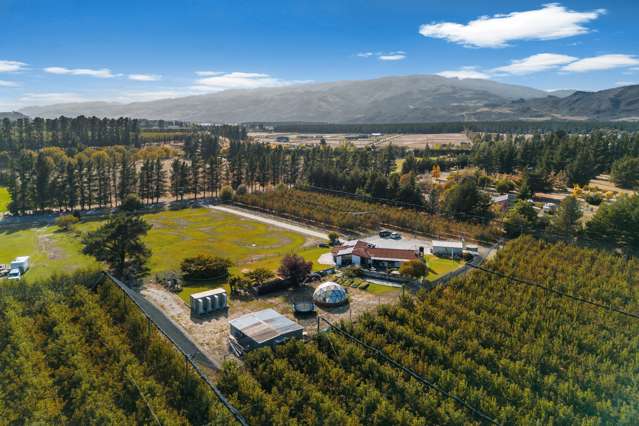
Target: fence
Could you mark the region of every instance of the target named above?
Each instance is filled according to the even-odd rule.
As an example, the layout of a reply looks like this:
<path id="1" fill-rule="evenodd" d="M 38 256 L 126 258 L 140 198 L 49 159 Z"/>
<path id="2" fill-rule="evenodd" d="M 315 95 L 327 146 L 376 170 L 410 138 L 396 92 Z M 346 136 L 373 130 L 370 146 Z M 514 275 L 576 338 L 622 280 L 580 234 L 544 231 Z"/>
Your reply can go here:
<path id="1" fill-rule="evenodd" d="M 185 352 L 171 336 L 166 332 L 162 328 L 146 311 L 130 293 L 131 290 L 122 282 L 106 271 L 105 276 L 118 286 L 127 297 L 140 309 L 141 313 L 145 316 L 150 327 L 151 323 L 155 327 L 157 331 L 172 343 L 176 350 L 180 352 L 185 357 L 185 361 L 193 368 L 196 373 L 209 387 L 220 401 L 229 411 L 242 426 L 248 426 L 248 423 L 239 411 L 231 404 L 217 387 L 193 360 L 192 355 Z"/>

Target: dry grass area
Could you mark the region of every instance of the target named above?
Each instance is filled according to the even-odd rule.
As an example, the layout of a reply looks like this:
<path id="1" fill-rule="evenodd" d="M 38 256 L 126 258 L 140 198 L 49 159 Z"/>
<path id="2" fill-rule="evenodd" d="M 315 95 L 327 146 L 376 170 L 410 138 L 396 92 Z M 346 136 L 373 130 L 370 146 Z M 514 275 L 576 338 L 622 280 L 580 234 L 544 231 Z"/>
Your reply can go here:
<path id="1" fill-rule="evenodd" d="M 626 194 L 631 195 L 636 193 L 636 191 L 621 188 L 617 186 L 610 180 L 610 176 L 602 174 L 591 180 L 589 183 L 590 186 L 595 187 L 604 192 L 612 191 L 621 194 Z"/>
<path id="2" fill-rule="evenodd" d="M 142 293 L 146 298 L 157 306 L 174 321 L 181 326 L 202 349 L 214 359 L 221 362 L 231 354 L 228 345 L 228 336 L 229 330 L 228 321 L 248 313 L 268 308 L 272 308 L 303 325 L 309 334 L 316 333 L 317 319 L 315 315 L 296 318 L 291 307 L 294 300 L 309 300 L 318 283 L 298 289 L 279 292 L 257 297 L 230 297 L 229 310 L 201 318 L 192 317 L 189 306 L 178 296 L 153 283 L 146 285 Z M 348 288 L 350 303 L 345 306 L 334 308 L 318 308 L 317 313 L 331 321 L 356 319 L 359 315 L 374 308 L 380 304 L 393 302 L 400 296 L 400 290 L 380 293 L 376 293 L 358 289 Z"/>
<path id="3" fill-rule="evenodd" d="M 396 146 L 411 148 L 424 148 L 427 144 L 434 148 L 447 145 L 461 146 L 467 144 L 469 147 L 471 142 L 465 133 L 423 134 L 385 134 L 378 136 L 371 136 L 352 139 L 354 138 L 347 139 L 348 134 L 315 134 L 259 132 L 252 132 L 248 134 L 255 142 L 264 142 L 273 144 L 288 145 L 319 144 L 322 138 L 326 139 L 327 145 L 336 146 L 345 142 L 349 142 L 358 147 L 362 147 L 371 144 L 382 146 L 391 143 Z M 276 138 L 280 136 L 284 136 L 289 138 L 289 142 L 277 142 Z"/>

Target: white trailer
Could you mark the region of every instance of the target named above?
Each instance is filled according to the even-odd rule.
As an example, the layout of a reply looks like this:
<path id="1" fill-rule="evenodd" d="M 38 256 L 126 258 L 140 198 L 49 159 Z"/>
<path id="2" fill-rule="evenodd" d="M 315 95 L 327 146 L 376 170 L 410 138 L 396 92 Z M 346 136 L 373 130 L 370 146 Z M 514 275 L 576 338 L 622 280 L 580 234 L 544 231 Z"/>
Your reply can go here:
<path id="1" fill-rule="evenodd" d="M 19 256 L 15 260 L 11 262 L 9 274 L 6 276 L 10 280 L 17 280 L 21 279 L 25 272 L 29 269 L 30 265 L 30 256 Z"/>

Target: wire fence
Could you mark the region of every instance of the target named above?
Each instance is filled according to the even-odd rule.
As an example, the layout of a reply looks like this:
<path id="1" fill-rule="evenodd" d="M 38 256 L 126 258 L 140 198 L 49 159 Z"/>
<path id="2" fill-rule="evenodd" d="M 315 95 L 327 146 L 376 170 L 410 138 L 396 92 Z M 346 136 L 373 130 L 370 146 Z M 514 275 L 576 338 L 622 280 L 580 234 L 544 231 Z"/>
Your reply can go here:
<path id="1" fill-rule="evenodd" d="M 243 416 L 228 400 L 219 389 L 208 377 L 198 365 L 194 362 L 192 354 L 186 353 L 175 340 L 164 331 L 160 326 L 145 310 L 129 293 L 127 286 L 108 272 L 103 273 L 121 289 L 123 293 L 138 307 L 147 320 L 148 323 L 153 325 L 157 331 L 172 343 L 176 350 L 180 352 L 184 356 L 187 363 L 193 368 L 195 372 L 213 392 L 217 398 L 235 418 L 240 425 L 244 426 L 250 425 Z"/>

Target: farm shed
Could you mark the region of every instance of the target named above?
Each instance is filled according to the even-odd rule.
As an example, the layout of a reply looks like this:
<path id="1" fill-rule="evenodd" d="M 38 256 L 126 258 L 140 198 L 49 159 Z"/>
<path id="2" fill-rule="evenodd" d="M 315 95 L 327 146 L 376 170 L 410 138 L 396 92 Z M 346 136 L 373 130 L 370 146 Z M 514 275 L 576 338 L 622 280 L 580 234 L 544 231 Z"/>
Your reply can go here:
<path id="1" fill-rule="evenodd" d="M 227 298 L 226 291 L 222 288 L 215 289 L 192 294 L 190 298 L 191 311 L 193 315 L 205 315 L 209 313 L 227 308 Z"/>
<path id="2" fill-rule="evenodd" d="M 245 350 L 249 350 L 265 346 L 272 346 L 281 343 L 290 338 L 301 338 L 303 335 L 303 327 L 272 309 L 266 309 L 261 311 L 250 313 L 229 321 L 230 331 L 230 338 L 240 345 Z"/>
<path id="3" fill-rule="evenodd" d="M 459 242 L 453 241 L 441 241 L 433 240 L 432 245 L 432 254 L 443 257 L 459 257 L 462 255 L 464 247 L 464 243 L 460 241 Z"/>

